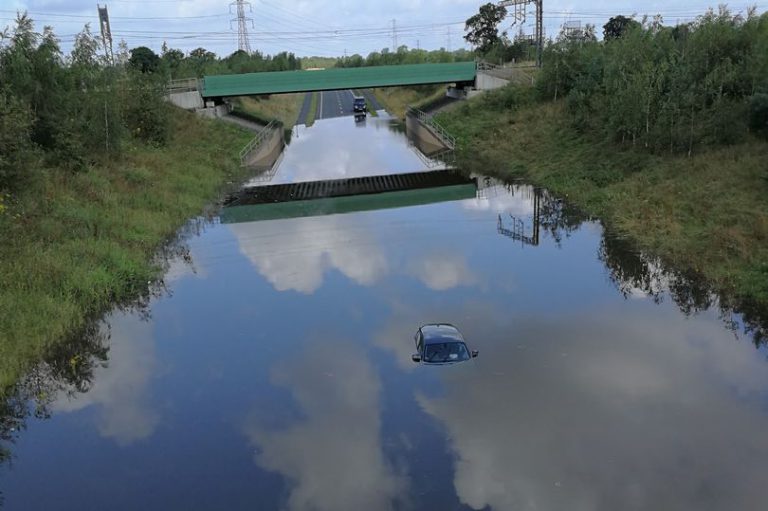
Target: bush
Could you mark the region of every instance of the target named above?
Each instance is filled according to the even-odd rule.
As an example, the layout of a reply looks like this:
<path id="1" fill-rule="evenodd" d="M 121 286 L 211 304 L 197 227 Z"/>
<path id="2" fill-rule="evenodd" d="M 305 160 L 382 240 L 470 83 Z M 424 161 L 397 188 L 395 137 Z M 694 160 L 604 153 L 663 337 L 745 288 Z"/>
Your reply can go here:
<path id="1" fill-rule="evenodd" d="M 749 125 L 751 130 L 763 136 L 768 139 L 768 93 L 757 93 L 752 96 L 749 106 Z"/>
<path id="2" fill-rule="evenodd" d="M 123 119 L 126 127 L 130 134 L 137 139 L 155 145 L 164 145 L 167 141 L 169 135 L 170 125 L 169 105 L 163 99 L 163 91 L 161 86 L 150 79 L 142 78 L 137 75 L 133 75 L 130 87 L 122 92 L 123 98 Z"/>
<path id="3" fill-rule="evenodd" d="M 30 167 L 34 153 L 34 147 L 31 141 L 30 136 L 33 117 L 28 106 L 14 98 L 5 92 L 0 92 L 0 190 L 18 188 L 27 183 L 33 171 Z"/>
<path id="4" fill-rule="evenodd" d="M 696 146 L 739 143 L 746 137 L 748 122 L 754 132 L 768 133 L 768 95 L 752 93 L 753 89 L 764 92 L 759 88 L 765 79 L 765 50 L 768 46 L 768 15 L 741 17 L 722 8 L 717 12 L 709 11 L 694 22 L 676 27 L 666 27 L 655 21 L 645 21 L 629 30 L 618 27 L 621 36 L 605 42 L 562 41 L 549 45 L 544 56 L 544 66 L 537 83 L 538 97 L 547 100 L 565 98 L 572 123 L 581 131 L 593 133 L 606 139 L 639 147 L 651 152 L 692 152 Z"/>
<path id="5" fill-rule="evenodd" d="M 529 87 L 519 86 L 514 84 L 510 84 L 502 88 L 491 91 L 480 97 L 484 108 L 495 110 L 512 110 L 531 103 L 534 98 L 534 91 Z"/>

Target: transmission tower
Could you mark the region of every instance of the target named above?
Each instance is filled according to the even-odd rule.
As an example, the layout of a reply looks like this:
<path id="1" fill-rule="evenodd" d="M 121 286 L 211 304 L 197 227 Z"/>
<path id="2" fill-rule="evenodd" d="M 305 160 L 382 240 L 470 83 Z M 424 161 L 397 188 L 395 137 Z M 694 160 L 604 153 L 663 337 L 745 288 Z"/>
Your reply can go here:
<path id="1" fill-rule="evenodd" d="M 245 0 L 236 0 L 230 4 L 230 13 L 232 6 L 236 6 L 237 12 L 237 18 L 231 20 L 232 22 L 237 21 L 238 25 L 238 50 L 247 52 L 249 55 L 251 52 L 247 26 L 249 22 L 253 28 L 253 22 L 252 18 L 246 16 L 246 6 L 248 7 L 248 11 L 252 12 L 251 3 Z"/>
<path id="2" fill-rule="evenodd" d="M 536 11 L 536 19 L 535 38 L 537 50 L 537 66 L 541 67 L 542 63 L 543 45 L 543 0 L 500 0 L 497 5 L 505 7 L 512 7 L 512 16 L 513 20 L 512 25 L 525 21 L 526 11 L 528 4 L 534 4 Z"/>
<path id="3" fill-rule="evenodd" d="M 112 39 L 107 6 L 102 7 L 97 3 L 101 34 L 106 56 L 109 63 L 113 63 Z"/>
<path id="4" fill-rule="evenodd" d="M 397 52 L 397 36 L 396 19 L 391 19 L 392 25 L 392 52 L 395 53 Z"/>

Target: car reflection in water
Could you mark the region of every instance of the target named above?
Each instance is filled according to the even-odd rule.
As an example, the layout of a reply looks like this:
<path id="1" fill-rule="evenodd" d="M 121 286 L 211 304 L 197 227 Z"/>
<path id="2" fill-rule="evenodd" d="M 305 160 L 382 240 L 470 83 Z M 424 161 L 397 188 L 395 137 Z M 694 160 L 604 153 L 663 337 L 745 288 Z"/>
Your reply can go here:
<path id="1" fill-rule="evenodd" d="M 457 328 L 449 324 L 428 324 L 419 328 L 415 336 L 415 341 L 418 352 L 412 356 L 412 360 L 417 363 L 436 365 L 454 364 L 467 361 L 478 356 L 478 350 L 469 350 L 462 335 Z"/>
<path id="2" fill-rule="evenodd" d="M 366 124 L 367 115 L 365 112 L 359 113 L 361 112 L 355 112 L 354 117 L 355 125 L 359 127 L 364 127 Z"/>

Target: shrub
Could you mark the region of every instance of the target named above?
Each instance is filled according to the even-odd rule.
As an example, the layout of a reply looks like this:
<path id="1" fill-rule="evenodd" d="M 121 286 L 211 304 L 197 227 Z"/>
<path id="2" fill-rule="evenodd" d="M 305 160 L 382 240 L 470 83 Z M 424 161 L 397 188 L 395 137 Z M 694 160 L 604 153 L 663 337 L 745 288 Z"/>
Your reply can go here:
<path id="1" fill-rule="evenodd" d="M 167 111 L 171 107 L 162 99 L 163 93 L 162 88 L 152 80 L 133 75 L 132 85 L 122 92 L 123 98 L 123 117 L 125 125 L 131 135 L 142 141 L 157 145 L 163 145 L 168 141 L 170 116 Z"/>
<path id="2" fill-rule="evenodd" d="M 749 123 L 750 129 L 757 133 L 762 135 L 768 139 L 768 93 L 757 93 L 752 96 L 749 107 Z"/>
<path id="3" fill-rule="evenodd" d="M 0 95 L 0 190 L 18 188 L 27 182 L 33 171 L 30 166 L 34 153 L 34 146 L 31 141 L 30 137 L 32 122 L 32 115 L 28 106 L 3 91 Z"/>

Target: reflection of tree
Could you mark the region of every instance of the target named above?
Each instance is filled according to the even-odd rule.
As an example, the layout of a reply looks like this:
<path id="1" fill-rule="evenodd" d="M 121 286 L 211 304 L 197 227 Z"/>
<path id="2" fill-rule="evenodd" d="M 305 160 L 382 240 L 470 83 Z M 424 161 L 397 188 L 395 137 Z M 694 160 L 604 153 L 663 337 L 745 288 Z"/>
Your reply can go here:
<path id="1" fill-rule="evenodd" d="M 564 237 L 568 237 L 573 232 L 577 230 L 582 224 L 589 219 L 586 215 L 575 207 L 563 200 L 552 196 L 548 191 L 541 189 L 536 189 L 536 193 L 541 194 L 539 212 L 539 224 L 540 228 L 548 232 L 554 241 L 559 245 Z"/>
<path id="2" fill-rule="evenodd" d="M 19 432 L 25 429 L 27 417 L 44 418 L 50 417 L 50 406 L 55 399 L 65 393 L 70 395 L 87 392 L 90 388 L 93 380 L 94 368 L 107 362 L 108 354 L 107 341 L 110 333 L 101 328 L 101 324 L 94 322 L 76 336 L 55 345 L 36 366 L 12 386 L 0 391 L 0 463 L 9 459 L 10 455 L 9 444 L 13 443 Z"/>
<path id="3" fill-rule="evenodd" d="M 757 309 L 750 308 L 748 304 L 738 303 L 731 297 L 715 295 L 714 288 L 697 272 L 678 270 L 666 267 L 660 259 L 650 257 L 634 249 L 631 243 L 625 239 L 604 233 L 600 246 L 598 256 L 608 269 L 610 279 L 626 298 L 637 294 L 650 297 L 657 303 L 661 303 L 668 295 L 684 314 L 688 315 L 707 310 L 714 306 L 719 307 L 722 318 L 732 330 L 739 329 L 739 324 L 732 318 L 735 313 L 741 314 L 745 333 L 753 338 L 757 346 L 766 342 L 766 325 L 759 317 Z"/>

